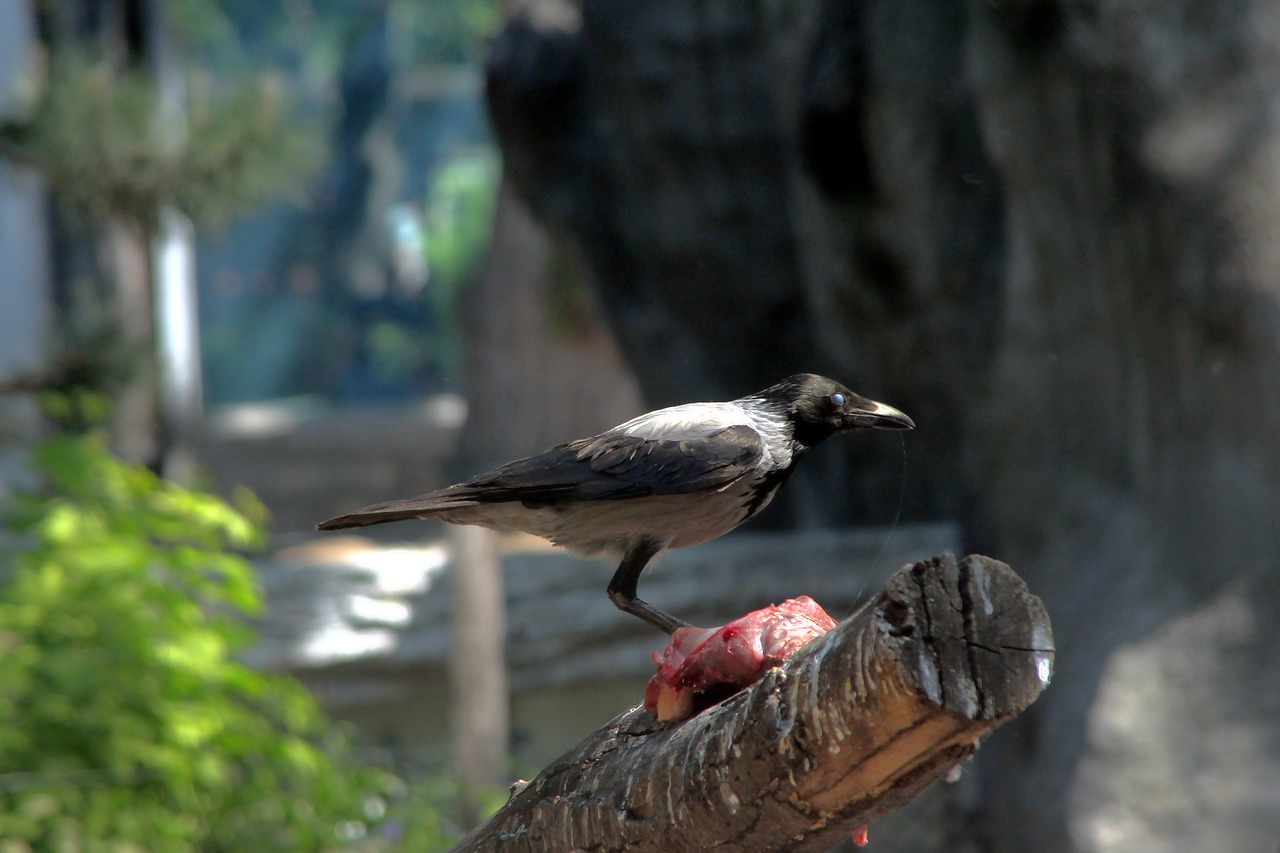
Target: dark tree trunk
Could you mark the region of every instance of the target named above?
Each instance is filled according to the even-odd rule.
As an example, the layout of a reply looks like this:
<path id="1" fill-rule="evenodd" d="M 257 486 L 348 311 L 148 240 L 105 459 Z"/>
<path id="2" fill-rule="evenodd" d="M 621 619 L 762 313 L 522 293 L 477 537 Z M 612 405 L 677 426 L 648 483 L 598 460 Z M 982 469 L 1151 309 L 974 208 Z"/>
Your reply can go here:
<path id="1" fill-rule="evenodd" d="M 1280 671 L 1271 665 L 1280 617 L 1280 330 L 1279 173 L 1280 9 L 1256 0 L 1180 0 L 1142 7 L 1063 0 L 952 3 L 941 0 L 618 4 L 586 0 L 581 20 L 548 30 L 534 15 L 514 20 L 494 46 L 489 99 L 514 186 L 557 235 L 586 258 L 643 385 L 660 403 L 749 390 L 794 369 L 824 370 L 911 413 L 920 427 L 907 438 L 906 518 L 959 518 L 973 545 L 1022 566 L 1057 618 L 1061 656 L 1056 689 L 982 754 L 985 843 L 995 850 L 1251 849 L 1275 843 L 1280 817 L 1251 804 L 1280 760 L 1280 722 L 1259 710 L 1280 704 Z M 798 523 L 887 520 L 897 499 L 902 462 L 896 443 L 862 442 L 808 474 L 783 520 Z M 1205 730 L 1236 733 L 1206 743 Z"/>
<path id="2" fill-rule="evenodd" d="M 975 6 L 972 65 L 988 151 L 1006 187 L 1005 322 L 989 383 L 987 416 L 971 419 L 972 451 L 985 480 L 984 500 L 1002 556 L 1035 563 L 1071 654 L 1061 672 L 1067 686 L 1022 735 L 992 751 L 992 826 L 1028 826 L 1019 840 L 1006 836 L 1003 849 L 1098 849 L 1114 837 L 1127 849 L 1160 849 L 1169 842 L 1218 849 L 1250 849 L 1260 830 L 1273 846 L 1280 821 L 1249 812 L 1242 798 L 1225 794 L 1206 812 L 1183 808 L 1235 758 L 1226 746 L 1208 746 L 1197 759 L 1185 752 L 1207 730 L 1238 728 L 1257 751 L 1228 771 L 1247 787 L 1267 784 L 1263 767 L 1280 757 L 1280 723 L 1259 711 L 1280 694 L 1280 677 L 1250 673 L 1246 661 L 1274 655 L 1280 600 L 1280 443 L 1280 366 L 1276 346 L 1280 257 L 1275 254 L 1280 175 L 1274 164 L 1280 135 L 1268 116 L 1280 105 L 1279 18 L 1274 4 L 1177 0 L 1141 16 L 1075 2 L 1010 4 L 1002 15 Z M 1137 657 L 1149 673 L 1190 665 L 1200 674 L 1186 687 L 1151 685 L 1166 701 L 1116 679 Z M 1225 639 L 1230 619 L 1209 617 L 1224 602 L 1267 629 L 1240 642 Z M 1166 776 L 1178 793 L 1140 800 L 1137 793 Z M 1159 732 L 1122 722 L 1135 705 Z M 1107 749 L 1120 732 L 1128 756 Z"/>

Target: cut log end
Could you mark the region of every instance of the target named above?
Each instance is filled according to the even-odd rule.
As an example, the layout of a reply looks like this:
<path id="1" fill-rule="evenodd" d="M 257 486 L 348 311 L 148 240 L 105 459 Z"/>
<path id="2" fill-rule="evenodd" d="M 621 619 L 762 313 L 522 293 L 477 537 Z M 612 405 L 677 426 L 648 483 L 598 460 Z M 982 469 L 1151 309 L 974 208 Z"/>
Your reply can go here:
<path id="1" fill-rule="evenodd" d="M 901 569 L 868 605 L 740 693 L 679 724 L 663 725 L 641 707 L 623 714 L 545 770 L 457 848 L 461 851 L 570 849 L 582 847 L 600 851 L 690 851 L 725 843 L 742 849 L 825 850 L 855 830 L 909 801 L 973 753 L 979 737 L 1026 708 L 1047 685 L 1053 662 L 1052 634 L 1045 608 L 1008 566 L 985 557 L 956 558 L 948 554 Z"/>

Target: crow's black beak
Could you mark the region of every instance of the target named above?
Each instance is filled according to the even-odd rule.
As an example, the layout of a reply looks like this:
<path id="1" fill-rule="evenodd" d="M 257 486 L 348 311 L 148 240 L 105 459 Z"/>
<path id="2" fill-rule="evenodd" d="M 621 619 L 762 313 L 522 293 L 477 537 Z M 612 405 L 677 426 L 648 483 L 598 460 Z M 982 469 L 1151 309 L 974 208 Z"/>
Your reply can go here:
<path id="1" fill-rule="evenodd" d="M 895 429 L 893 430 L 913 429 L 915 425 L 912 419 L 897 409 L 874 400 L 863 400 L 852 404 L 842 413 L 845 428 Z"/>

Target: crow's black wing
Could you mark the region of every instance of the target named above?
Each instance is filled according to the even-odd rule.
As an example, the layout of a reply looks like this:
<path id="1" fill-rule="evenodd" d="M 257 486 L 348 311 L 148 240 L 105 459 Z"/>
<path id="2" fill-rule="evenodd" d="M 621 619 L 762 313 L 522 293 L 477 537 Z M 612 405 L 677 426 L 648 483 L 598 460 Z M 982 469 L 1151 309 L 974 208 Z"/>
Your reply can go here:
<path id="1" fill-rule="evenodd" d="M 546 506 L 582 500 L 616 500 L 650 496 L 684 494 L 724 487 L 755 468 L 764 453 L 761 437 L 750 426 L 734 425 L 699 438 L 680 440 L 645 439 L 620 433 L 607 433 L 557 446 L 534 456 L 517 460 L 453 486 L 407 500 L 378 504 L 320 523 L 319 529 L 333 529 L 430 516 L 436 512 L 488 503 L 518 501 L 530 506 Z"/>
<path id="2" fill-rule="evenodd" d="M 450 489 L 465 492 L 478 502 L 519 500 L 523 502 L 554 503 L 564 500 L 621 499 L 646 496 L 681 494 L 720 488 L 738 479 L 756 466 L 762 457 L 763 443 L 754 429 L 737 424 L 696 439 L 674 440 L 646 439 L 614 432 L 565 444 L 529 458 L 515 461 Z"/>

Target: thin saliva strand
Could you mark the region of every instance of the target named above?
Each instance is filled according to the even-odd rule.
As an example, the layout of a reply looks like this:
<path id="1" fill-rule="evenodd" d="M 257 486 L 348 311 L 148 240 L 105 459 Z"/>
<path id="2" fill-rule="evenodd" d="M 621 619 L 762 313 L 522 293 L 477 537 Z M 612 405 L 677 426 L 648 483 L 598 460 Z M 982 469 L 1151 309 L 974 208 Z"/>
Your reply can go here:
<path id="1" fill-rule="evenodd" d="M 883 537 L 879 548 L 871 562 L 871 566 L 876 566 L 882 558 L 887 546 L 899 523 L 905 500 L 905 481 L 907 469 L 907 457 L 904 437 L 899 434 L 902 464 L 900 475 L 898 500 L 890 528 Z M 849 615 L 862 609 L 866 603 L 862 599 L 870 583 L 870 577 L 864 577 L 861 587 L 856 597 L 856 603 Z"/>

